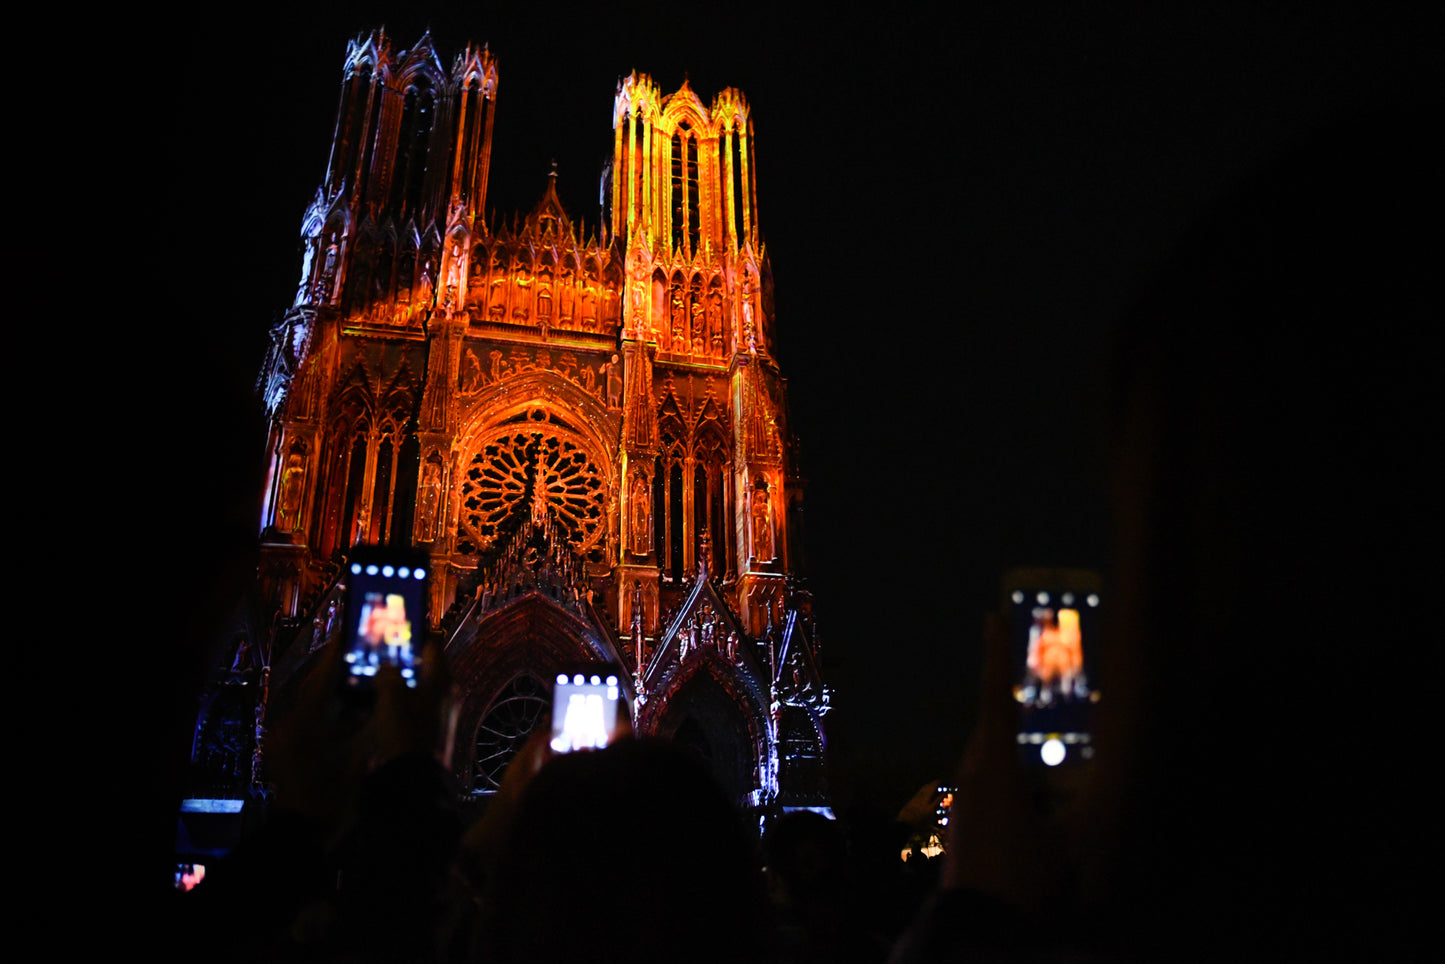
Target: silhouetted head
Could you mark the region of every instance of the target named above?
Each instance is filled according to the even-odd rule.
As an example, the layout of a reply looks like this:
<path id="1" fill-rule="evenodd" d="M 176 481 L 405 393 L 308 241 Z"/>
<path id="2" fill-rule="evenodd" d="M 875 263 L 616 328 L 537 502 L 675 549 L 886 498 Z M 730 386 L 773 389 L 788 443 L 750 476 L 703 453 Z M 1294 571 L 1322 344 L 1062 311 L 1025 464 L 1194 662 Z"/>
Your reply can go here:
<path id="1" fill-rule="evenodd" d="M 524 792 L 515 829 L 492 880 L 487 948 L 501 960 L 747 961 L 765 958 L 763 934 L 766 917 L 757 869 L 756 848 L 741 819 L 711 779 L 685 751 L 667 742 L 628 738 L 600 751 L 568 754 L 550 760 Z"/>

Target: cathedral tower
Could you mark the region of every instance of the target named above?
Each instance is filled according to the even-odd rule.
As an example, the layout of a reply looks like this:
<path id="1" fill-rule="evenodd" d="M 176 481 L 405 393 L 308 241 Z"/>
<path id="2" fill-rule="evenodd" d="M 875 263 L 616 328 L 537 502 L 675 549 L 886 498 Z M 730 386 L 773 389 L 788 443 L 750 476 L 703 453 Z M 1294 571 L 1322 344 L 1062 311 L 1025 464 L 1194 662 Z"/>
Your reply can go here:
<path id="1" fill-rule="evenodd" d="M 498 72 L 490 51 L 468 47 L 445 70 L 429 36 L 400 51 L 379 31 L 349 44 L 326 174 L 302 220 L 300 277 L 291 308 L 275 329 L 261 384 L 270 420 L 257 594 L 274 624 L 235 653 L 223 678 L 291 679 L 336 632 L 346 589 L 342 563 L 355 544 L 415 545 L 432 556 L 431 635 L 441 641 L 461 694 L 456 777 L 473 799 L 492 793 L 507 760 L 542 716 L 552 675 L 578 663 L 606 662 L 625 668 L 634 727 L 693 746 L 736 802 L 762 810 L 824 805 L 822 720 L 830 698 L 819 674 L 811 601 L 800 576 L 801 493 L 775 349 L 771 270 L 759 230 L 750 106 L 736 89 L 723 90 L 707 106 L 687 84 L 666 97 L 649 76 L 634 72 L 617 85 L 603 221 L 590 231 L 563 209 L 552 170 L 531 212 L 498 221 L 486 208 Z M 216 778 L 229 758 L 211 751 L 225 721 L 207 709 L 199 722 L 196 765 Z M 259 781 L 265 768 L 233 761 L 237 781 Z"/>

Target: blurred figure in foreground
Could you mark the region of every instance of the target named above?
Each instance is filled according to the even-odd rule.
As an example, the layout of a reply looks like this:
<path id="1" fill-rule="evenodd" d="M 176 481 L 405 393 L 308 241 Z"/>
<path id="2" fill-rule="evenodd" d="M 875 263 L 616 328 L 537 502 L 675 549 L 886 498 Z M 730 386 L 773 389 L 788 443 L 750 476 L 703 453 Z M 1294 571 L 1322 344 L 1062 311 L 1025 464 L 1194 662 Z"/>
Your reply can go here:
<path id="1" fill-rule="evenodd" d="M 992 958 L 1201 956 L 1299 952 L 1304 945 L 1377 956 L 1386 943 L 1406 940 L 1425 899 L 1406 869 L 1426 844 L 1404 838 L 1409 827 L 1406 754 L 1420 745 L 1409 702 L 1394 685 L 1396 653 L 1420 602 L 1426 485 L 1419 442 L 1439 436 L 1424 338 L 1440 321 L 1438 152 L 1423 143 L 1424 118 L 1402 114 L 1371 118 L 1313 138 L 1214 212 L 1186 242 L 1122 330 L 1112 418 L 1116 532 L 1096 743 L 1099 749 L 1083 785 L 1050 813 L 1037 806 L 1039 783 L 1017 766 L 1005 634 L 998 624 L 988 630 L 980 721 L 961 766 L 943 889 L 894 953 L 897 962 Z"/>

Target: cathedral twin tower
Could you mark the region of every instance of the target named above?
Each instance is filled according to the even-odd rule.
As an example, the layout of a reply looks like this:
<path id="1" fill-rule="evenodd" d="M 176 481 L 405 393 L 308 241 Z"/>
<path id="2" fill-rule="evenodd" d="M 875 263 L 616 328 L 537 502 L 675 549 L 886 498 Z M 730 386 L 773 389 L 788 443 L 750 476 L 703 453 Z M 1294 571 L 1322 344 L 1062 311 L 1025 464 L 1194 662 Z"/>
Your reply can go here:
<path id="1" fill-rule="evenodd" d="M 692 745 L 739 804 L 762 808 L 822 805 L 822 721 L 829 699 L 818 672 L 810 599 L 801 582 L 801 489 L 775 350 L 771 270 L 759 235 L 750 108 L 740 92 L 726 88 L 707 106 L 687 85 L 665 97 L 649 76 L 634 72 L 619 83 L 613 109 L 613 157 L 603 176 L 603 222 L 587 237 L 557 199 L 554 171 L 531 213 L 499 221 L 486 210 L 499 67 L 489 50 L 467 47 L 446 71 L 428 35 L 403 52 L 379 32 L 349 43 L 329 163 L 301 227 L 302 271 L 292 307 L 275 329 L 262 383 L 270 423 L 259 592 L 279 620 L 268 671 L 272 682 L 293 675 L 339 627 L 343 558 L 357 544 L 416 546 L 432 557 L 431 634 L 442 642 L 462 695 L 456 774 L 467 793 L 485 796 L 547 703 L 545 680 L 571 665 L 606 662 L 625 668 L 635 728 Z"/>

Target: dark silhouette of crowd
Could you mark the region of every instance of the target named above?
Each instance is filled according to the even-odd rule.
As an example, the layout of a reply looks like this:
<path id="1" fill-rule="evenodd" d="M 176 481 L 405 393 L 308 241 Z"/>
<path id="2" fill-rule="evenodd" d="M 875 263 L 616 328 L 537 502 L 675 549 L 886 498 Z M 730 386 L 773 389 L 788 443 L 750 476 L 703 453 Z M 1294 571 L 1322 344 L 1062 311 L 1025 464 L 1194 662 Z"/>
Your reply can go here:
<path id="1" fill-rule="evenodd" d="M 1439 478 L 1428 457 L 1440 430 L 1424 394 L 1436 360 L 1423 335 L 1439 325 L 1440 232 L 1418 117 L 1381 114 L 1312 138 L 1219 206 L 1180 249 L 1127 319 L 1119 338 L 1111 416 L 1116 527 L 1097 744 L 1106 748 L 1069 795 L 1046 806 L 1014 749 L 1005 632 L 997 620 L 985 627 L 980 719 L 954 781 L 958 788 L 937 886 L 910 892 L 897 859 L 899 840 L 877 827 L 800 812 L 776 819 L 761 843 L 689 754 L 669 744 L 626 737 L 605 750 L 553 757 L 540 739 L 521 751 L 480 824 L 464 827 L 434 748 L 443 679 L 409 690 L 383 677 L 374 713 L 353 719 L 333 705 L 335 661 L 319 666 L 270 746 L 276 797 L 262 824 L 193 893 L 177 896 L 179 925 L 205 947 L 228 942 L 234 960 L 894 961 L 1258 957 L 1325 945 L 1346 956 L 1372 954 L 1409 934 L 1396 918 L 1426 910 L 1413 876 L 1428 836 L 1396 793 L 1411 716 L 1399 707 L 1405 678 L 1411 642 L 1432 640 L 1414 563 L 1428 547 L 1420 514 Z"/>

